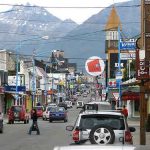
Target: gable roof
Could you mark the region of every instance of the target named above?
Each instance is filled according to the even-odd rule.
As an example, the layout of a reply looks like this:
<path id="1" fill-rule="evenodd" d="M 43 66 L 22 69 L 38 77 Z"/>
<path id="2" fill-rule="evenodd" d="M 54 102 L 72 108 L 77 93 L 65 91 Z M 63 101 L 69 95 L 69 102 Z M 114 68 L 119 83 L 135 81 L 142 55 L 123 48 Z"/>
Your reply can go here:
<path id="1" fill-rule="evenodd" d="M 115 8 L 116 7 L 113 7 L 108 18 L 108 20 L 105 27 L 105 30 L 117 29 L 119 26 L 121 31 L 122 30 L 122 26 L 120 20 L 120 19 Z"/>

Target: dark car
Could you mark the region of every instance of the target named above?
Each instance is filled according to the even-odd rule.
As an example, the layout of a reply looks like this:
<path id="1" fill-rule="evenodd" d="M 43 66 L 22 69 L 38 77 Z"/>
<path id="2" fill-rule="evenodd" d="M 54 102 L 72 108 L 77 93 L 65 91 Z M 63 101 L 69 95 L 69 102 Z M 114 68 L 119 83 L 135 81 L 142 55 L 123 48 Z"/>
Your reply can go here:
<path id="1" fill-rule="evenodd" d="M 0 133 L 3 133 L 3 115 L 0 111 Z"/>
<path id="2" fill-rule="evenodd" d="M 57 105 L 60 107 L 64 107 L 66 111 L 67 109 L 67 104 L 65 102 L 61 102 Z"/>
<path id="3" fill-rule="evenodd" d="M 66 122 L 68 121 L 68 117 L 67 112 L 64 107 L 54 107 L 53 109 L 52 107 L 49 113 L 49 122 L 61 120 L 65 120 L 63 121 Z"/>
<path id="4" fill-rule="evenodd" d="M 25 107 L 22 105 L 14 105 L 13 107 L 12 105 L 8 111 L 8 123 L 11 124 L 12 123 L 13 125 L 14 121 L 22 121 L 25 123 L 23 124 L 29 123 L 29 115 L 26 111 Z"/>

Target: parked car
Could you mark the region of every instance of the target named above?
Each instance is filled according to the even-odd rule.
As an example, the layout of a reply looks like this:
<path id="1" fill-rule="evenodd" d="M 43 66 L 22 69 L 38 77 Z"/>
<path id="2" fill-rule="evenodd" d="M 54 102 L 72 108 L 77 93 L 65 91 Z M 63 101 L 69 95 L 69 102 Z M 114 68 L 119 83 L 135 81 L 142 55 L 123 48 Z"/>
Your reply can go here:
<path id="1" fill-rule="evenodd" d="M 51 109 L 51 108 L 56 107 L 58 106 L 56 105 L 49 105 L 45 108 L 47 109 L 43 112 L 43 118 L 42 116 L 43 120 L 48 120 L 49 118 L 49 113 Z"/>
<path id="2" fill-rule="evenodd" d="M 44 107 L 42 106 L 34 106 L 33 109 L 36 109 L 37 113 L 38 118 L 39 117 L 43 117 L 43 115 Z M 31 111 L 31 117 L 32 115 L 32 109 Z"/>
<path id="3" fill-rule="evenodd" d="M 75 143 L 79 144 L 89 142 L 92 144 L 99 144 L 103 145 L 108 144 L 120 145 L 124 144 L 127 145 L 131 145 L 133 144 L 131 131 L 132 132 L 136 131 L 134 127 L 128 127 L 127 121 L 122 113 L 118 112 L 110 111 L 95 111 L 89 112 L 91 111 L 87 111 L 79 114 L 75 124 L 74 126 L 68 126 L 67 125 L 66 130 L 70 131 L 74 131 L 72 133 L 72 138 Z"/>
<path id="4" fill-rule="evenodd" d="M 67 112 L 64 107 L 54 107 L 50 109 L 49 116 L 49 122 L 55 121 L 62 120 L 65 122 L 69 121 L 68 120 L 68 117 Z"/>
<path id="5" fill-rule="evenodd" d="M 10 124 L 14 124 L 14 121 L 20 121 L 18 122 L 22 121 L 25 123 L 23 124 L 29 123 L 29 115 L 26 111 L 25 107 L 22 105 L 14 105 L 13 107 L 12 105 L 8 111 L 8 123 Z"/>
<path id="6" fill-rule="evenodd" d="M 84 104 L 84 102 L 82 101 L 77 101 L 76 108 L 78 109 L 79 108 L 83 108 Z"/>
<path id="7" fill-rule="evenodd" d="M 3 114 L 4 113 L 0 112 L 0 133 L 3 133 Z"/>

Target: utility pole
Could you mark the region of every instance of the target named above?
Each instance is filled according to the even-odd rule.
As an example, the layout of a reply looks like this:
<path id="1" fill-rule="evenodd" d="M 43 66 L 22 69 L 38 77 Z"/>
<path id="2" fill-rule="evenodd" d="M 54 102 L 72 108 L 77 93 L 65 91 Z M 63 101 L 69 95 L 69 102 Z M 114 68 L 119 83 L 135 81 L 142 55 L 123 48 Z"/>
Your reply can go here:
<path id="1" fill-rule="evenodd" d="M 142 79 L 141 77 L 140 93 L 140 145 L 145 145 L 146 143 L 146 132 L 145 134 L 146 130 L 145 126 L 146 122 L 146 111 L 147 113 L 146 109 L 147 111 L 145 96 L 145 86 L 144 82 L 145 82 L 144 78 Z M 144 50 L 146 54 L 146 50 L 147 51 L 145 40 L 146 30 L 146 26 L 145 21 L 146 23 L 145 15 L 146 17 L 145 12 L 146 14 L 145 6 L 146 0 L 141 0 L 141 50 Z M 146 62 L 146 59 L 145 60 Z"/>

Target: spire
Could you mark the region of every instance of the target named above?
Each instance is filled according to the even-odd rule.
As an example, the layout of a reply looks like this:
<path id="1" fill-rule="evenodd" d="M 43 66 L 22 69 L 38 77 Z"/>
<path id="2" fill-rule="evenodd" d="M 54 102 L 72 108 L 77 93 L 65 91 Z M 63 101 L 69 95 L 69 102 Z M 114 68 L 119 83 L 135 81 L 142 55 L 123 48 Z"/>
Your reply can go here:
<path id="1" fill-rule="evenodd" d="M 113 7 L 110 13 L 107 23 L 105 27 L 105 30 L 116 29 L 117 29 L 119 26 L 121 31 L 122 30 L 122 26 L 120 20 L 120 19 L 114 6 Z"/>

